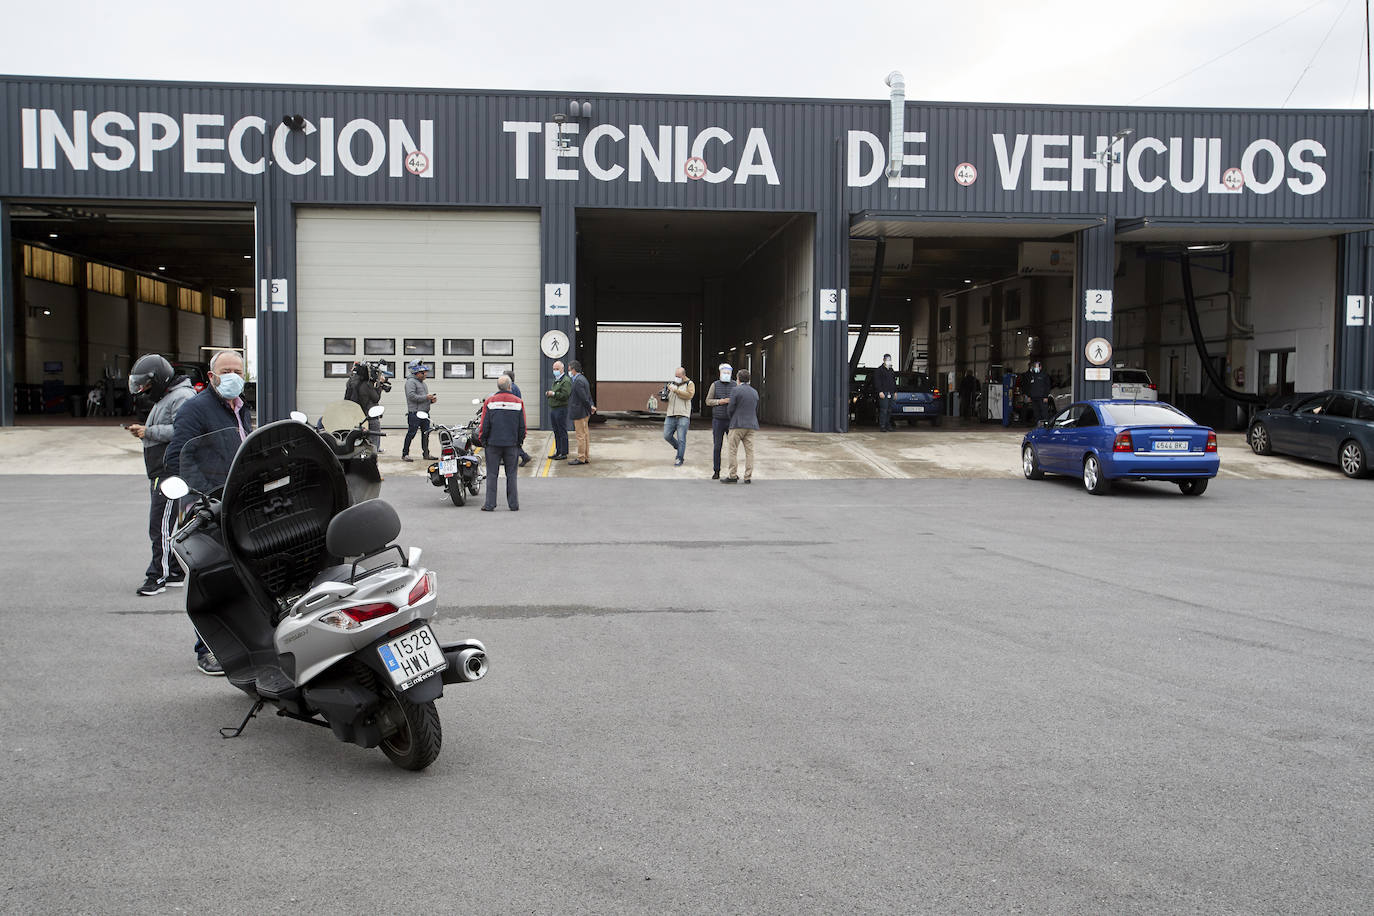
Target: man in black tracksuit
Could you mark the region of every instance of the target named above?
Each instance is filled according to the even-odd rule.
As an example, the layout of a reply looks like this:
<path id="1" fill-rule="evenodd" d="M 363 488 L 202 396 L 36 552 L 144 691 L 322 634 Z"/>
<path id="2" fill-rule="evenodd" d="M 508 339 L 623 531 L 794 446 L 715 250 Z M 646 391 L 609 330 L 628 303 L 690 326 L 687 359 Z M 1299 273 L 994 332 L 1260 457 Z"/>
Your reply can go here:
<path id="1" fill-rule="evenodd" d="M 519 511 L 517 484 L 517 462 L 526 434 L 526 419 L 523 401 L 511 393 L 512 379 L 503 375 L 498 381 L 498 392 L 486 400 L 482 407 L 478 438 L 486 453 L 486 496 L 482 512 L 494 511 L 496 502 L 496 488 L 501 468 L 504 467 L 506 476 L 506 498 L 510 511 Z"/>

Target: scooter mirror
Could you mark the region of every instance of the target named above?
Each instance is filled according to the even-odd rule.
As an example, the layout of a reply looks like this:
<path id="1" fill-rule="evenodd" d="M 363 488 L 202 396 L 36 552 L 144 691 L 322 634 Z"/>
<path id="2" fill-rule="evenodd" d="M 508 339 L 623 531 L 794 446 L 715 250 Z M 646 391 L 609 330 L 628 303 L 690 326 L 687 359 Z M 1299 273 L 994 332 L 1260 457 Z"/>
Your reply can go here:
<path id="1" fill-rule="evenodd" d="M 172 476 L 163 480 L 159 486 L 160 492 L 169 499 L 179 499 L 185 496 L 189 493 L 189 487 L 184 480 L 176 476 Z"/>
<path id="2" fill-rule="evenodd" d="M 289 415 L 291 419 L 301 423 L 308 423 L 308 417 L 304 412 L 298 411 L 292 411 Z"/>
<path id="3" fill-rule="evenodd" d="M 368 410 L 367 415 L 372 418 L 382 417 L 385 411 L 385 407 L 381 405 L 375 405 Z"/>
<path id="4" fill-rule="evenodd" d="M 416 414 L 417 418 L 426 420 L 429 419 L 429 413 L 426 411 L 417 411 Z"/>

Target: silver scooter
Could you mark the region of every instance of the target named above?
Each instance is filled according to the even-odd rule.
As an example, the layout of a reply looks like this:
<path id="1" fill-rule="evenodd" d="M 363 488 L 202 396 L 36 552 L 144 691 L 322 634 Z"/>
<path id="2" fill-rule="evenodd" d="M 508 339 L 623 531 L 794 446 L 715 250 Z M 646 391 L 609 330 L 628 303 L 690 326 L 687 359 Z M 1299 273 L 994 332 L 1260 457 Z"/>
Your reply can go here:
<path id="1" fill-rule="evenodd" d="M 339 740 L 381 750 L 398 767 L 421 771 L 436 759 L 443 739 L 436 705 L 445 685 L 480 680 L 489 670 L 485 646 L 477 640 L 441 643 L 429 624 L 436 612 L 436 576 L 420 564 L 421 550 L 395 544 L 402 525 L 393 507 L 378 498 L 351 504 L 346 478 L 332 448 L 314 429 L 293 419 L 262 426 L 241 442 L 234 428 L 191 439 L 179 455 L 179 475 L 161 484 L 169 499 L 194 494 L 194 503 L 173 538 L 175 552 L 187 570 L 187 614 L 223 667 L 229 682 L 253 699 L 252 708 L 237 728 L 220 729 L 224 737 L 237 737 L 265 705 L 274 705 L 279 716 L 329 728 Z"/>

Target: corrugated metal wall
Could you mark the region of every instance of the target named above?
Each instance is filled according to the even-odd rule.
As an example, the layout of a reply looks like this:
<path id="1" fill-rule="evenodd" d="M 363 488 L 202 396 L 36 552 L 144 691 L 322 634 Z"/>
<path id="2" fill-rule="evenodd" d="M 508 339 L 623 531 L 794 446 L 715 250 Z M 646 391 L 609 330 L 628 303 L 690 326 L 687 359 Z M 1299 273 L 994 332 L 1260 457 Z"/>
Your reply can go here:
<path id="1" fill-rule="evenodd" d="M 572 312 L 541 317 L 541 329 L 574 332 L 576 287 L 576 207 L 743 209 L 816 213 L 814 290 L 845 289 L 849 214 L 865 210 L 905 213 L 1153 216 L 1240 221 L 1291 219 L 1355 220 L 1369 218 L 1362 152 L 1369 146 L 1363 113 L 1071 108 L 911 103 L 906 108 L 908 166 L 902 182 L 891 182 L 871 167 L 887 145 L 888 102 L 593 95 L 591 116 L 564 126 L 569 155 L 557 155 L 552 116 L 568 112 L 569 94 L 140 83 L 11 77 L 0 80 L 0 199 L 44 198 L 255 202 L 259 210 L 257 268 L 295 284 L 294 206 L 310 204 L 530 208 L 541 209 L 541 281 L 572 284 Z M 292 305 L 259 323 L 262 397 L 268 417 L 280 413 L 294 400 L 297 327 Z M 844 429 L 844 319 L 818 323 L 812 337 L 814 427 Z M 1120 191 L 1095 190 L 1104 173 L 1089 161 L 1105 139 L 1125 127 L 1134 130 L 1111 174 Z M 276 164 L 259 172 L 268 131 L 294 113 L 306 118 L 302 131 L 284 133 Z M 427 146 L 428 177 L 411 175 L 401 166 L 406 146 Z M 1246 189 L 1236 194 L 1215 190 L 1222 173 L 1232 166 L 1245 169 Z M 690 155 L 702 156 L 711 176 L 694 182 L 682 170 Z M 954 168 L 964 161 L 977 166 L 978 180 L 968 187 L 954 181 Z"/>

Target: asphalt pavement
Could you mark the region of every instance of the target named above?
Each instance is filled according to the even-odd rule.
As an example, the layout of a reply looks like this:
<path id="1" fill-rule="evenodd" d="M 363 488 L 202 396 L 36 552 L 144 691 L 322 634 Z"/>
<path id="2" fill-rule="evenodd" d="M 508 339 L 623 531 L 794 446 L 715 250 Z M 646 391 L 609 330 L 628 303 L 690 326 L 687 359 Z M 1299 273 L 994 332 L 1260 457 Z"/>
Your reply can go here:
<path id="1" fill-rule="evenodd" d="M 484 639 L 493 663 L 485 681 L 445 688 L 443 753 L 418 775 L 310 726 L 264 715 L 233 741 L 216 733 L 246 713 L 248 698 L 195 670 L 181 591 L 136 597 L 147 555 L 145 483 L 132 475 L 0 475 L 0 555 L 9 579 L 0 613 L 0 854 L 0 911 L 20 913 L 464 912 L 469 913 L 1365 913 L 1374 899 L 1374 737 L 1374 572 L 1364 555 L 1374 480 L 1219 480 L 1199 499 L 1162 484 L 1120 484 L 1112 497 L 1089 497 L 1075 481 L 988 479 L 758 481 L 748 488 L 701 480 L 521 479 L 521 513 L 455 507 L 419 477 L 389 479 L 383 490 L 439 579 L 439 636 Z"/>

